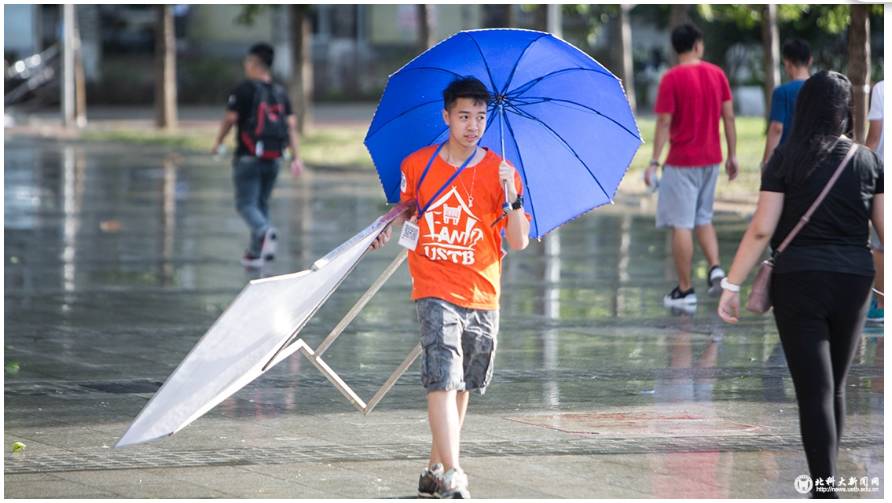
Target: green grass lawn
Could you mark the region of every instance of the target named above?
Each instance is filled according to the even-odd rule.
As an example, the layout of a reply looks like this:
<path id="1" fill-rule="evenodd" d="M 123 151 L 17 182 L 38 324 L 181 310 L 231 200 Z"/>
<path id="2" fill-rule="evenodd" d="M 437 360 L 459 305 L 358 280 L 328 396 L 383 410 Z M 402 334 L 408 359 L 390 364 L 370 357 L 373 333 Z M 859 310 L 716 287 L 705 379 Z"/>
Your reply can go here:
<path id="1" fill-rule="evenodd" d="M 309 165 L 321 168 L 346 166 L 373 169 L 371 160 L 362 142 L 365 134 L 365 128 L 340 126 L 313 129 L 303 140 L 301 148 L 304 161 Z M 719 197 L 754 201 L 758 191 L 759 181 L 759 166 L 764 146 L 764 120 L 756 117 L 738 117 L 736 121 L 738 137 L 737 147 L 740 172 L 737 180 L 729 184 L 724 174 L 720 179 L 717 190 Z M 216 130 L 199 128 L 169 132 L 146 129 L 87 130 L 81 137 L 85 140 L 161 146 L 181 151 L 207 152 L 213 141 Z M 652 154 L 651 140 L 654 132 L 654 118 L 648 117 L 638 119 L 638 125 L 645 142 L 638 151 L 620 188 L 626 191 L 644 191 L 643 172 Z M 724 139 L 722 135 L 722 146 L 725 151 Z M 668 150 L 664 148 L 664 159 Z"/>
<path id="2" fill-rule="evenodd" d="M 340 127 L 313 129 L 301 142 L 301 154 L 306 164 L 317 167 L 339 166 L 353 166 L 373 169 L 373 164 L 362 142 L 366 131 L 362 128 Z M 87 141 L 96 141 L 165 147 L 175 151 L 194 152 L 209 152 L 216 134 L 216 130 L 205 128 L 165 131 L 149 129 L 135 129 L 120 128 L 85 131 L 80 138 Z M 233 149 L 231 132 L 227 142 L 227 148 Z"/>

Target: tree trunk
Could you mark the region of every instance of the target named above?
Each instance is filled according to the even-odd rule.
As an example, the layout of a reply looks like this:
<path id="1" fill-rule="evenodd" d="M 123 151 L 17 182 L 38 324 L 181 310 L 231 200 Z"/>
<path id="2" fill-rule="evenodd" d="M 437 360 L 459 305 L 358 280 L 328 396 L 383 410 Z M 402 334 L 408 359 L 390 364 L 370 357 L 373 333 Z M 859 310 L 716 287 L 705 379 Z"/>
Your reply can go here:
<path id="1" fill-rule="evenodd" d="M 508 5 L 504 5 L 504 26 L 510 28 L 517 27 L 516 11 L 515 6 L 511 4 L 506 4 Z"/>
<path id="2" fill-rule="evenodd" d="M 541 31 L 547 31 L 548 25 L 547 5 L 540 5 L 534 9 L 533 24 L 533 29 Z"/>
<path id="3" fill-rule="evenodd" d="M 176 76 L 176 44 L 173 17 L 173 7 L 169 5 L 156 6 L 156 26 L 155 33 L 156 39 L 155 56 L 156 62 L 155 85 L 155 107 L 156 127 L 164 129 L 169 129 L 177 127 L 177 99 Z"/>
<path id="4" fill-rule="evenodd" d="M 636 113 L 636 102 L 634 82 L 633 55 L 632 56 L 630 17 L 630 10 L 634 7 L 631 5 L 619 5 L 619 16 L 617 20 L 617 24 L 619 35 L 618 37 L 619 43 L 615 45 L 617 52 L 617 61 L 621 69 L 621 77 L 633 114 Z"/>
<path id="5" fill-rule="evenodd" d="M 78 127 L 82 127 L 86 126 L 86 82 L 84 68 L 82 51 L 79 42 L 78 47 L 75 51 L 74 58 L 75 99 L 75 120 Z"/>
<path id="6" fill-rule="evenodd" d="M 289 7 L 291 25 L 292 67 L 292 75 L 290 79 L 290 93 L 297 122 L 297 130 L 299 135 L 304 135 L 312 121 L 313 73 L 311 43 L 312 28 L 306 11 L 308 7 L 304 5 L 293 5 Z"/>
<path id="7" fill-rule="evenodd" d="M 516 20 L 514 17 L 514 6 L 510 4 L 490 4 L 484 6 L 484 28 L 510 28 L 516 26 Z"/>
<path id="8" fill-rule="evenodd" d="M 690 21 L 689 11 L 691 6 L 687 4 L 672 4 L 670 9 L 669 30 L 670 32 L 677 27 Z"/>
<path id="9" fill-rule="evenodd" d="M 670 32 L 680 25 L 690 22 L 689 11 L 691 5 L 685 4 L 672 4 L 670 11 L 669 26 L 669 32 Z M 672 48 L 670 42 L 669 60 L 672 65 L 676 64 L 678 60 L 678 56 Z"/>
<path id="10" fill-rule="evenodd" d="M 514 10 L 512 4 L 489 4 L 483 6 L 483 28 L 510 28 L 514 26 Z"/>
<path id="11" fill-rule="evenodd" d="M 73 70 L 74 86 L 75 108 L 75 122 L 78 128 L 86 126 L 86 87 L 83 56 L 83 47 L 80 33 L 77 13 L 75 13 L 72 18 L 73 56 Z"/>
<path id="12" fill-rule="evenodd" d="M 854 138 L 856 142 L 863 143 L 865 139 L 867 122 L 866 118 L 868 109 L 870 77 L 869 73 L 870 63 L 869 19 L 866 5 L 850 5 L 851 19 L 848 36 L 848 76 L 853 87 L 854 103 Z"/>
<path id="13" fill-rule="evenodd" d="M 770 113 L 770 103 L 773 90 L 779 85 L 781 80 L 779 68 L 780 56 L 779 39 L 777 17 L 777 5 L 769 4 L 762 7 L 762 33 L 763 53 L 764 71 L 765 77 L 763 86 L 764 90 L 765 115 L 766 125 L 767 126 Z"/>
<path id="14" fill-rule="evenodd" d="M 419 52 L 423 52 L 430 48 L 433 44 L 433 36 L 431 28 L 431 14 L 429 6 L 426 4 L 416 4 L 417 12 L 418 41 Z"/>

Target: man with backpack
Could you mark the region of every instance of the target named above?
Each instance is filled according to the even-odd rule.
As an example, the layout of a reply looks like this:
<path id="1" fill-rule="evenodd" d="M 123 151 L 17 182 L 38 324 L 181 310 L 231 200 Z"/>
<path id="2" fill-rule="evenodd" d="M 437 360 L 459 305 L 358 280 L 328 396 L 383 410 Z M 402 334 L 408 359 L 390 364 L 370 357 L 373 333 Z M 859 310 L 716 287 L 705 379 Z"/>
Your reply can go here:
<path id="1" fill-rule="evenodd" d="M 246 79 L 233 90 L 229 97 L 226 112 L 212 150 L 213 154 L 218 152 L 224 139 L 233 125 L 237 126 L 237 146 L 233 160 L 233 174 L 236 208 L 251 229 L 249 244 L 241 261 L 245 267 L 260 268 L 266 260 L 274 259 L 277 237 L 276 230 L 270 225 L 268 202 L 279 171 L 279 161 L 287 147 L 292 153 L 291 172 L 297 176 L 304 169 L 298 153 L 297 123 L 287 94 L 283 88 L 272 80 L 271 70 L 274 54 L 273 47 L 264 43 L 258 43 L 251 47 L 243 62 Z"/>

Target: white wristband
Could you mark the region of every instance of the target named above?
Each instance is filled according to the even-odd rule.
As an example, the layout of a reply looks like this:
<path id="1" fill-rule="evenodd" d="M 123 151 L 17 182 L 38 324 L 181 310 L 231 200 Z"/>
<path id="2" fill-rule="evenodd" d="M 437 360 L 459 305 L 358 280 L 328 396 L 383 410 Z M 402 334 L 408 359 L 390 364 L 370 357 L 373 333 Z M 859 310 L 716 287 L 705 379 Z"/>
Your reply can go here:
<path id="1" fill-rule="evenodd" d="M 740 285 L 736 285 L 728 281 L 726 277 L 721 279 L 720 285 L 722 289 L 727 290 L 734 293 L 740 293 Z"/>

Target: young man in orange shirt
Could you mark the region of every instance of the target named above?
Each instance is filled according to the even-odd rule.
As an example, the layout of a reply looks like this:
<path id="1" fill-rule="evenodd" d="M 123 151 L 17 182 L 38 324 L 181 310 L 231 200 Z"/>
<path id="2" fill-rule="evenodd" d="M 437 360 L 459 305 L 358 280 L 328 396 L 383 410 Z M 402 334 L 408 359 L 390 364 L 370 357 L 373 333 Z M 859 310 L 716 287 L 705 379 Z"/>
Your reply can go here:
<path id="1" fill-rule="evenodd" d="M 459 438 L 471 391 L 484 392 L 492 377 L 499 318 L 499 301 L 503 230 L 511 250 L 522 250 L 529 244 L 529 217 L 523 212 L 522 183 L 515 169 L 494 152 L 477 146 L 485 131 L 490 94 L 484 84 L 473 77 L 454 80 L 443 92 L 444 101 L 443 120 L 449 131 L 448 140 L 442 144 L 425 147 L 407 156 L 401 164 L 401 201 L 417 201 L 415 213 L 404 223 L 400 243 L 409 248 L 408 259 L 424 351 L 421 366 L 422 382 L 427 392 L 429 424 L 432 432 L 431 460 L 419 479 L 419 497 L 469 498 L 468 480 L 459 463 Z M 390 238 L 389 228 L 372 246 L 376 249 Z M 505 215 L 504 202 L 512 202 Z"/>

